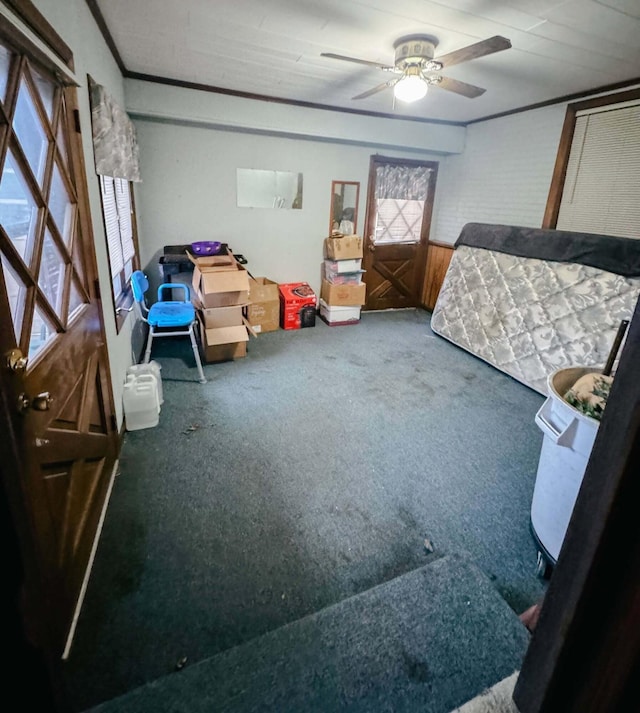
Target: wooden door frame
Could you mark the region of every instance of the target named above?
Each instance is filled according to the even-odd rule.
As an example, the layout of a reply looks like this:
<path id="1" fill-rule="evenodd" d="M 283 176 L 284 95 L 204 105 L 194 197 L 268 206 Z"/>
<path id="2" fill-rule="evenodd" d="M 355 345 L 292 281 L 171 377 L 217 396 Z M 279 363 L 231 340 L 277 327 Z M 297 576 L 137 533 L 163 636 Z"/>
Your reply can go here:
<path id="1" fill-rule="evenodd" d="M 578 112 L 590 109 L 607 106 L 629 101 L 634 101 L 640 98 L 640 87 L 626 91 L 597 97 L 574 103 L 568 105 L 561 133 L 557 155 L 552 176 L 551 183 L 541 227 L 545 229 L 555 229 L 557 223 L 571 149 L 577 116 Z"/>
<path id="2" fill-rule="evenodd" d="M 375 214 L 375 205 L 376 165 L 398 165 L 420 167 L 428 167 L 432 172 L 429 182 L 428 192 L 423 213 L 419 246 L 416 252 L 416 258 L 418 270 L 416 281 L 416 305 L 424 308 L 425 288 L 425 282 L 429 244 L 429 240 L 439 165 L 438 161 L 385 156 L 379 154 L 375 154 L 370 157 L 367 188 L 366 207 L 363 240 L 363 249 L 367 252 L 370 239 L 373 234 L 373 222 Z"/>

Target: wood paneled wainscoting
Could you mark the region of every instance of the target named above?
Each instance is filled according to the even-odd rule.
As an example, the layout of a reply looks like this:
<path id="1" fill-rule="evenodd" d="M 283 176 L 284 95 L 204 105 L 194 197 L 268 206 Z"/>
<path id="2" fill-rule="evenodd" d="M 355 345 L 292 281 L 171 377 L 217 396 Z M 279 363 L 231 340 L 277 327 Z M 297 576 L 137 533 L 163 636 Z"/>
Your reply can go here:
<path id="1" fill-rule="evenodd" d="M 432 311 L 435 305 L 446 273 L 454 251 L 453 245 L 429 240 L 428 247 L 426 271 L 423 295 L 423 305 L 428 309 Z"/>

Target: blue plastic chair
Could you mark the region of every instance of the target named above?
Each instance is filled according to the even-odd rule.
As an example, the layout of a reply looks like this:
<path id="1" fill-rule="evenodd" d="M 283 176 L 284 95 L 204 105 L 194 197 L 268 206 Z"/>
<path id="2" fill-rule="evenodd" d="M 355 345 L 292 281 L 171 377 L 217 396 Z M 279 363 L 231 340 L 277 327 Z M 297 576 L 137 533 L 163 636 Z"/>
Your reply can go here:
<path id="1" fill-rule="evenodd" d="M 195 309 L 190 300 L 190 294 L 188 286 L 181 283 L 162 283 L 158 289 L 158 301 L 149 308 L 146 306 L 145 294 L 149 288 L 149 281 L 142 271 L 138 270 L 133 272 L 131 279 L 131 283 L 135 300 L 140 318 L 149 325 L 149 331 L 143 363 L 149 363 L 153 339 L 157 337 L 189 336 L 200 378 L 200 384 L 206 382 L 195 337 L 194 327 L 196 323 Z M 165 291 L 179 289 L 184 290 L 184 301 L 164 300 Z"/>

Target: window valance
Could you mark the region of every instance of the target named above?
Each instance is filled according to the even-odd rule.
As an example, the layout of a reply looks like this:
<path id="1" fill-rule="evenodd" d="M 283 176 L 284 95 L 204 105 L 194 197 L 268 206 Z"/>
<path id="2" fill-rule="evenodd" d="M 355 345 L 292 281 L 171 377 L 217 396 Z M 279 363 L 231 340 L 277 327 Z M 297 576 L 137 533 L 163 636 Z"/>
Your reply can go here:
<path id="1" fill-rule="evenodd" d="M 415 167 L 411 166 L 388 164 L 383 164 L 376 167 L 376 199 L 417 200 L 426 200 L 428 191 L 431 169 L 426 167 L 420 166 Z"/>
<path id="2" fill-rule="evenodd" d="M 124 179 L 135 182 L 141 182 L 139 163 L 139 154 L 135 128 L 128 115 L 105 89 L 89 77 L 90 98 L 92 122 L 92 132 L 96 172 L 100 175 Z"/>

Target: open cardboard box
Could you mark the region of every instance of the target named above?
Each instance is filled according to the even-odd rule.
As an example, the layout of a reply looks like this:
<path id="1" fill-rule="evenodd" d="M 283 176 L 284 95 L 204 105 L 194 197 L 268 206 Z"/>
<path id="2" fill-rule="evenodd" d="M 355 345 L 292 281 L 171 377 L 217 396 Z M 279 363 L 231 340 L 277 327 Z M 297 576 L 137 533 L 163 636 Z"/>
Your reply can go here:
<path id="1" fill-rule="evenodd" d="M 240 308 L 222 308 L 223 310 L 236 309 L 240 310 L 241 323 L 215 327 L 208 327 L 204 324 L 202 313 L 198 313 L 202 350 L 204 361 L 208 363 L 215 363 L 245 357 L 250 333 L 254 336 L 258 336 L 242 316 Z M 236 318 L 231 311 L 227 311 L 225 315 L 220 316 L 222 321 L 232 321 Z"/>
<path id="2" fill-rule="evenodd" d="M 222 270 L 229 269 L 233 269 L 236 262 L 235 258 L 230 251 L 228 253 L 206 256 L 195 256 L 186 250 L 186 254 L 189 260 L 197 267 L 202 268 Z"/>
<path id="3" fill-rule="evenodd" d="M 220 266 L 204 267 L 194 262 L 194 269 L 192 284 L 198 299 L 205 309 L 235 305 L 241 305 L 247 303 L 249 299 L 249 278 L 246 269 L 234 260 L 234 265 L 230 268 L 220 269 Z"/>
<path id="4" fill-rule="evenodd" d="M 244 310 L 248 320 L 255 332 L 261 333 L 279 330 L 280 310 L 280 297 L 277 283 L 265 277 L 251 277 L 249 285 L 249 303 Z"/>
<path id="5" fill-rule="evenodd" d="M 243 310 L 247 305 L 235 305 L 231 306 L 205 309 L 200 309 L 199 313 L 202 321 L 206 329 L 212 329 L 233 326 L 242 326 L 244 323 Z"/>

